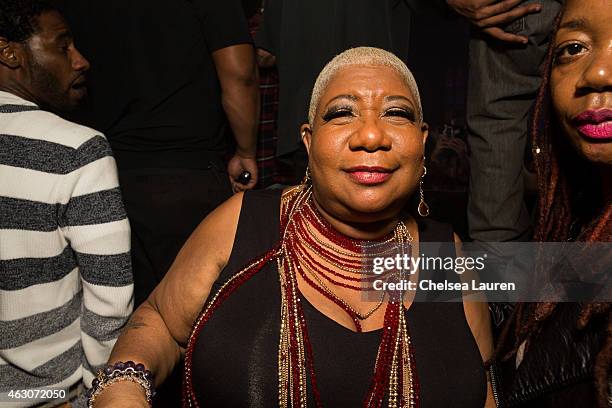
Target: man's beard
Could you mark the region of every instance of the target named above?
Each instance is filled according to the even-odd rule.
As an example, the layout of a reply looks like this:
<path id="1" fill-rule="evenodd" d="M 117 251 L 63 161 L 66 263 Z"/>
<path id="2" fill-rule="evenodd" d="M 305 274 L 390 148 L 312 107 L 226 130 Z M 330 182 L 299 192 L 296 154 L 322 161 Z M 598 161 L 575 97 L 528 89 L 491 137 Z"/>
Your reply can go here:
<path id="1" fill-rule="evenodd" d="M 31 54 L 29 62 L 29 68 L 31 80 L 31 86 L 42 108 L 59 113 L 64 113 L 72 111 L 78 106 L 77 102 L 71 100 L 68 94 L 69 90 L 63 90 L 62 86 L 59 80 L 55 75 L 42 65 L 37 62 L 36 57 Z"/>

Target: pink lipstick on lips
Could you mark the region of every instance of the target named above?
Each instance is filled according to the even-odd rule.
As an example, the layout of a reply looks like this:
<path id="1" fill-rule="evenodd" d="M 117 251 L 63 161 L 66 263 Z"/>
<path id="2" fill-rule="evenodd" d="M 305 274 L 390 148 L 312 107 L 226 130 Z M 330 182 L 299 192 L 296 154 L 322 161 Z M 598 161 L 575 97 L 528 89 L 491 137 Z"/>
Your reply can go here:
<path id="1" fill-rule="evenodd" d="M 358 167 L 353 167 L 346 170 L 349 176 L 355 181 L 360 184 L 367 185 L 375 185 L 383 183 L 391 177 L 393 170 L 381 167 L 357 166 Z"/>
<path id="2" fill-rule="evenodd" d="M 592 110 L 586 111 L 575 117 L 573 121 L 579 131 L 585 136 L 592 139 L 603 140 L 612 140 L 612 109 L 602 109 L 600 110 Z"/>

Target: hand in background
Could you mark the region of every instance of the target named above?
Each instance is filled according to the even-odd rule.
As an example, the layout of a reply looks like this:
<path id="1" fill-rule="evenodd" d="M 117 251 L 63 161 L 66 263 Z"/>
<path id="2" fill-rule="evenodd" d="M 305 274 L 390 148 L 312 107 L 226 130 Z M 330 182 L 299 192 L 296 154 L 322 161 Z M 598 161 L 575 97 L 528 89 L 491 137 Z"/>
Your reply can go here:
<path id="1" fill-rule="evenodd" d="M 248 190 L 254 188 L 257 183 L 258 175 L 257 165 L 255 158 L 243 157 L 235 153 L 228 163 L 227 170 L 232 187 L 233 192 L 235 193 Z M 244 170 L 251 173 L 251 178 L 248 184 L 245 185 L 237 182 L 236 180 Z"/>
<path id="2" fill-rule="evenodd" d="M 257 48 L 256 52 L 257 62 L 257 63 L 260 68 L 269 68 L 275 65 L 276 61 L 276 57 L 274 55 L 267 51 L 261 48 Z"/>
<path id="3" fill-rule="evenodd" d="M 467 145 L 462 139 L 455 137 L 452 138 L 444 135 L 441 135 L 438 140 L 432 153 L 432 160 L 436 160 L 440 154 L 444 149 L 453 151 L 461 158 L 467 158 Z"/>
<path id="4" fill-rule="evenodd" d="M 504 0 L 500 2 L 496 2 L 496 0 L 447 0 L 448 6 L 461 15 L 467 18 L 473 24 L 480 28 L 486 34 L 500 41 L 511 43 L 527 44 L 528 40 L 527 37 L 510 33 L 505 31 L 501 27 L 514 21 L 524 16 L 540 12 L 542 5 L 538 3 L 519 5 L 523 0 Z"/>

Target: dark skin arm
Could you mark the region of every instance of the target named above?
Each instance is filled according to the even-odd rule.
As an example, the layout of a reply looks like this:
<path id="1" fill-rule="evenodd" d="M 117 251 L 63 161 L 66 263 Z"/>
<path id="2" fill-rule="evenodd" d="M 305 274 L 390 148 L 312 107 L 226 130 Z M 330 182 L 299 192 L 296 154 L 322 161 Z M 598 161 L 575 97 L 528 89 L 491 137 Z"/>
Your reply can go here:
<path id="1" fill-rule="evenodd" d="M 487 301 L 485 296 L 481 293 L 472 293 L 464 292 L 464 299 L 463 303 L 465 316 L 469 327 L 476 342 L 482 358 L 483 364 L 490 359 L 494 349 L 493 344 L 492 331 Z M 488 378 L 487 383 L 487 395 L 484 408 L 495 408 L 496 405 L 490 380 Z M 473 270 L 467 270 L 460 277 L 463 282 L 467 282 L 471 279 L 478 279 Z M 459 237 L 455 234 L 454 236 L 457 254 L 460 258 L 465 255 L 462 249 L 462 243 Z"/>
<path id="2" fill-rule="evenodd" d="M 253 188 L 257 181 L 257 168 L 255 160 L 256 152 L 257 131 L 259 120 L 260 103 L 258 77 L 254 50 L 251 44 L 239 44 L 214 51 L 212 55 L 222 90 L 222 104 L 236 141 L 236 151 L 228 164 L 228 172 L 234 192 L 242 191 Z M 251 172 L 251 180 L 246 186 L 234 181 L 244 170 Z"/>
<path id="3" fill-rule="evenodd" d="M 233 243 L 242 201 L 242 194 L 236 194 L 210 214 L 194 232 L 181 250 L 169 271 L 147 300 L 135 312 L 115 345 L 109 360 L 111 364 L 120 361 L 133 361 L 142 363 L 155 375 L 156 385 L 161 384 L 178 362 L 189 337 L 193 325 L 211 291 L 212 286 L 229 258 Z M 95 408 L 148 408 L 142 386 L 129 381 L 121 381 L 108 387 L 100 394 L 95 403 Z"/>

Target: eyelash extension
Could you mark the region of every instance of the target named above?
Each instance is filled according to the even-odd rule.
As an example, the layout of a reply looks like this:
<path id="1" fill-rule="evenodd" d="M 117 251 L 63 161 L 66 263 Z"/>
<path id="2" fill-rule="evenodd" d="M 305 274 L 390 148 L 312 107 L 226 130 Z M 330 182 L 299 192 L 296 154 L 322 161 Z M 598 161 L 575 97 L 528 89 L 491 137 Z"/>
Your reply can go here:
<path id="1" fill-rule="evenodd" d="M 337 118 L 349 116 L 354 116 L 352 108 L 347 106 L 339 106 L 337 107 L 333 107 L 328 110 L 323 116 L 323 120 L 326 122 Z"/>
<path id="2" fill-rule="evenodd" d="M 398 116 L 406 119 L 412 122 L 416 122 L 416 117 L 415 113 L 412 109 L 404 108 L 391 108 L 385 112 L 385 116 L 386 115 L 392 114 L 389 116 Z"/>

